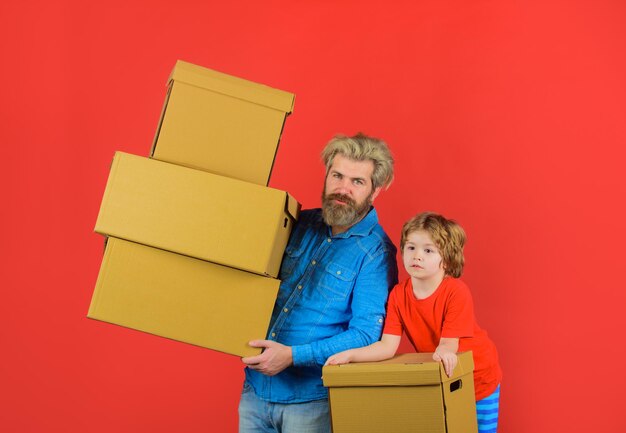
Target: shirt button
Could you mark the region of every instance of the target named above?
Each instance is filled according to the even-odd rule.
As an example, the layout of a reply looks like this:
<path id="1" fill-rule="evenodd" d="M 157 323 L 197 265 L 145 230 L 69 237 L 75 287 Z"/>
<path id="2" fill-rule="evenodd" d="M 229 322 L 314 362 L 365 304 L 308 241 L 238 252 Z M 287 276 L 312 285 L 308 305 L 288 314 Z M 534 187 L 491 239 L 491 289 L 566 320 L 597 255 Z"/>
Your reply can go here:
<path id="1" fill-rule="evenodd" d="M 312 260 L 311 264 L 314 265 L 317 263 L 316 260 Z"/>
<path id="2" fill-rule="evenodd" d="M 337 271 L 337 273 L 336 271 L 337 275 L 341 275 L 341 271 Z"/>
<path id="3" fill-rule="evenodd" d="M 289 311 L 288 308 L 284 308 L 283 311 L 286 313 Z"/>
<path id="4" fill-rule="evenodd" d="M 303 287 L 302 285 L 298 285 L 297 288 L 301 290 Z"/>
<path id="5" fill-rule="evenodd" d="M 271 332 L 271 336 L 274 337 L 276 336 L 276 333 L 273 332 L 272 334 Z"/>
<path id="6" fill-rule="evenodd" d="M 330 243 L 332 242 L 331 238 L 327 238 L 327 242 Z"/>
<path id="7" fill-rule="evenodd" d="M 378 322 L 381 323 L 383 322 L 383 319 L 379 319 Z"/>

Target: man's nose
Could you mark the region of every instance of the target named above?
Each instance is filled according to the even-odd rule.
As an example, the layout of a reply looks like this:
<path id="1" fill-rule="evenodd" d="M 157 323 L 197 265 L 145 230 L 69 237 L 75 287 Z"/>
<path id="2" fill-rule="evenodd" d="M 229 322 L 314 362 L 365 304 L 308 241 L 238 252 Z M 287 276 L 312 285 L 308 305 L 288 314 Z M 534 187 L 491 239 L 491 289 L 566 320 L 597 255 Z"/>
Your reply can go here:
<path id="1" fill-rule="evenodd" d="M 349 179 L 344 178 L 339 181 L 339 182 L 337 186 L 337 192 L 343 194 L 349 194 L 351 191 L 351 184 Z"/>

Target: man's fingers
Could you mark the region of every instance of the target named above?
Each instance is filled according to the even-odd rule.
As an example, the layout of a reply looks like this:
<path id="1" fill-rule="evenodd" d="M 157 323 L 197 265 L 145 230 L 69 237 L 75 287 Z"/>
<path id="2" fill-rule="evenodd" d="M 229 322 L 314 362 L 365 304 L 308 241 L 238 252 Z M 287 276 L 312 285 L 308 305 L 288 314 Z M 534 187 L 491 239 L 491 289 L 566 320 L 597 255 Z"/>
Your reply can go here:
<path id="1" fill-rule="evenodd" d="M 253 365 L 257 364 L 261 361 L 260 359 L 261 355 L 255 355 L 257 356 L 246 357 L 242 358 L 242 362 L 248 365 Z"/>
<path id="2" fill-rule="evenodd" d="M 248 365 L 251 365 L 258 364 L 265 360 L 267 356 L 265 352 L 261 353 L 261 354 L 242 358 L 242 362 Z M 262 347 L 264 346 L 260 346 L 257 345 L 252 347 Z M 262 342 L 263 340 L 257 340 L 256 343 L 260 341 Z M 252 346 L 253 341 L 251 341 L 250 344 Z"/>
<path id="3" fill-rule="evenodd" d="M 253 340 L 248 343 L 251 347 L 269 347 L 272 342 L 271 342 L 267 340 Z"/>
<path id="4" fill-rule="evenodd" d="M 259 364 L 263 359 L 264 353 L 254 356 L 246 357 L 242 357 L 242 362 L 248 365 Z M 268 348 L 270 345 L 266 343 L 273 343 L 267 340 L 253 340 L 248 343 L 250 347 L 264 348 Z"/>
<path id="5" fill-rule="evenodd" d="M 248 369 L 249 368 L 256 371 L 263 372 L 263 369 L 260 364 L 250 364 L 252 365 L 248 365 Z"/>

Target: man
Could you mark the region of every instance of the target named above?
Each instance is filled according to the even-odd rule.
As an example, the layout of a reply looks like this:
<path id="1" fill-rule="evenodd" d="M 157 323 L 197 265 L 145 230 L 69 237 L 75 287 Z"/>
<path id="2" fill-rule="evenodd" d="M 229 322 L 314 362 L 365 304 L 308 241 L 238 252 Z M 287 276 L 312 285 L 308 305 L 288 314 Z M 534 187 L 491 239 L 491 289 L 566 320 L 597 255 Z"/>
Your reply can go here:
<path id="1" fill-rule="evenodd" d="M 246 377 L 239 407 L 239 432 L 327 433 L 331 432 L 327 391 L 322 385 L 321 370 L 328 357 L 343 350 L 368 345 L 380 338 L 388 292 L 397 282 L 396 249 L 378 223 L 377 215 L 372 203 L 383 187 L 387 187 L 393 179 L 393 159 L 386 144 L 378 139 L 359 134 L 352 137 L 338 136 L 332 139 L 323 150 L 322 157 L 326 167 L 326 176 L 322 199 L 322 208 L 303 211 L 286 248 L 280 273 L 281 284 L 266 340 L 250 341 L 251 346 L 264 348 L 263 354 L 244 358 Z"/>

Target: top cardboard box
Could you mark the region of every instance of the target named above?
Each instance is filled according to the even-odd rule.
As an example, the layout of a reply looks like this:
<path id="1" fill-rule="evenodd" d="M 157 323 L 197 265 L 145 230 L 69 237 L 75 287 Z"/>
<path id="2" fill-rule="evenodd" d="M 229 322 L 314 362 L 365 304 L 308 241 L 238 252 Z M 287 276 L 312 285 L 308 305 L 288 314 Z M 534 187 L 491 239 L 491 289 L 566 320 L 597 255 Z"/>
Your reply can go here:
<path id="1" fill-rule="evenodd" d="M 290 93 L 221 73 L 179 60 L 169 79 L 168 92 L 151 152 L 153 158 L 265 186 L 268 185 L 282 129 L 287 115 L 292 112 L 295 96 Z"/>
<path id="2" fill-rule="evenodd" d="M 432 360 L 432 353 L 413 353 L 398 355 L 386 361 L 327 366 L 323 367 L 323 384 L 328 387 L 333 433 L 348 433 L 390 432 L 399 433 L 422 432 L 437 433 L 473 433 L 477 432 L 473 375 L 474 364 L 471 352 L 459 353 L 459 361 L 451 378 L 447 376 L 441 363 Z"/>

